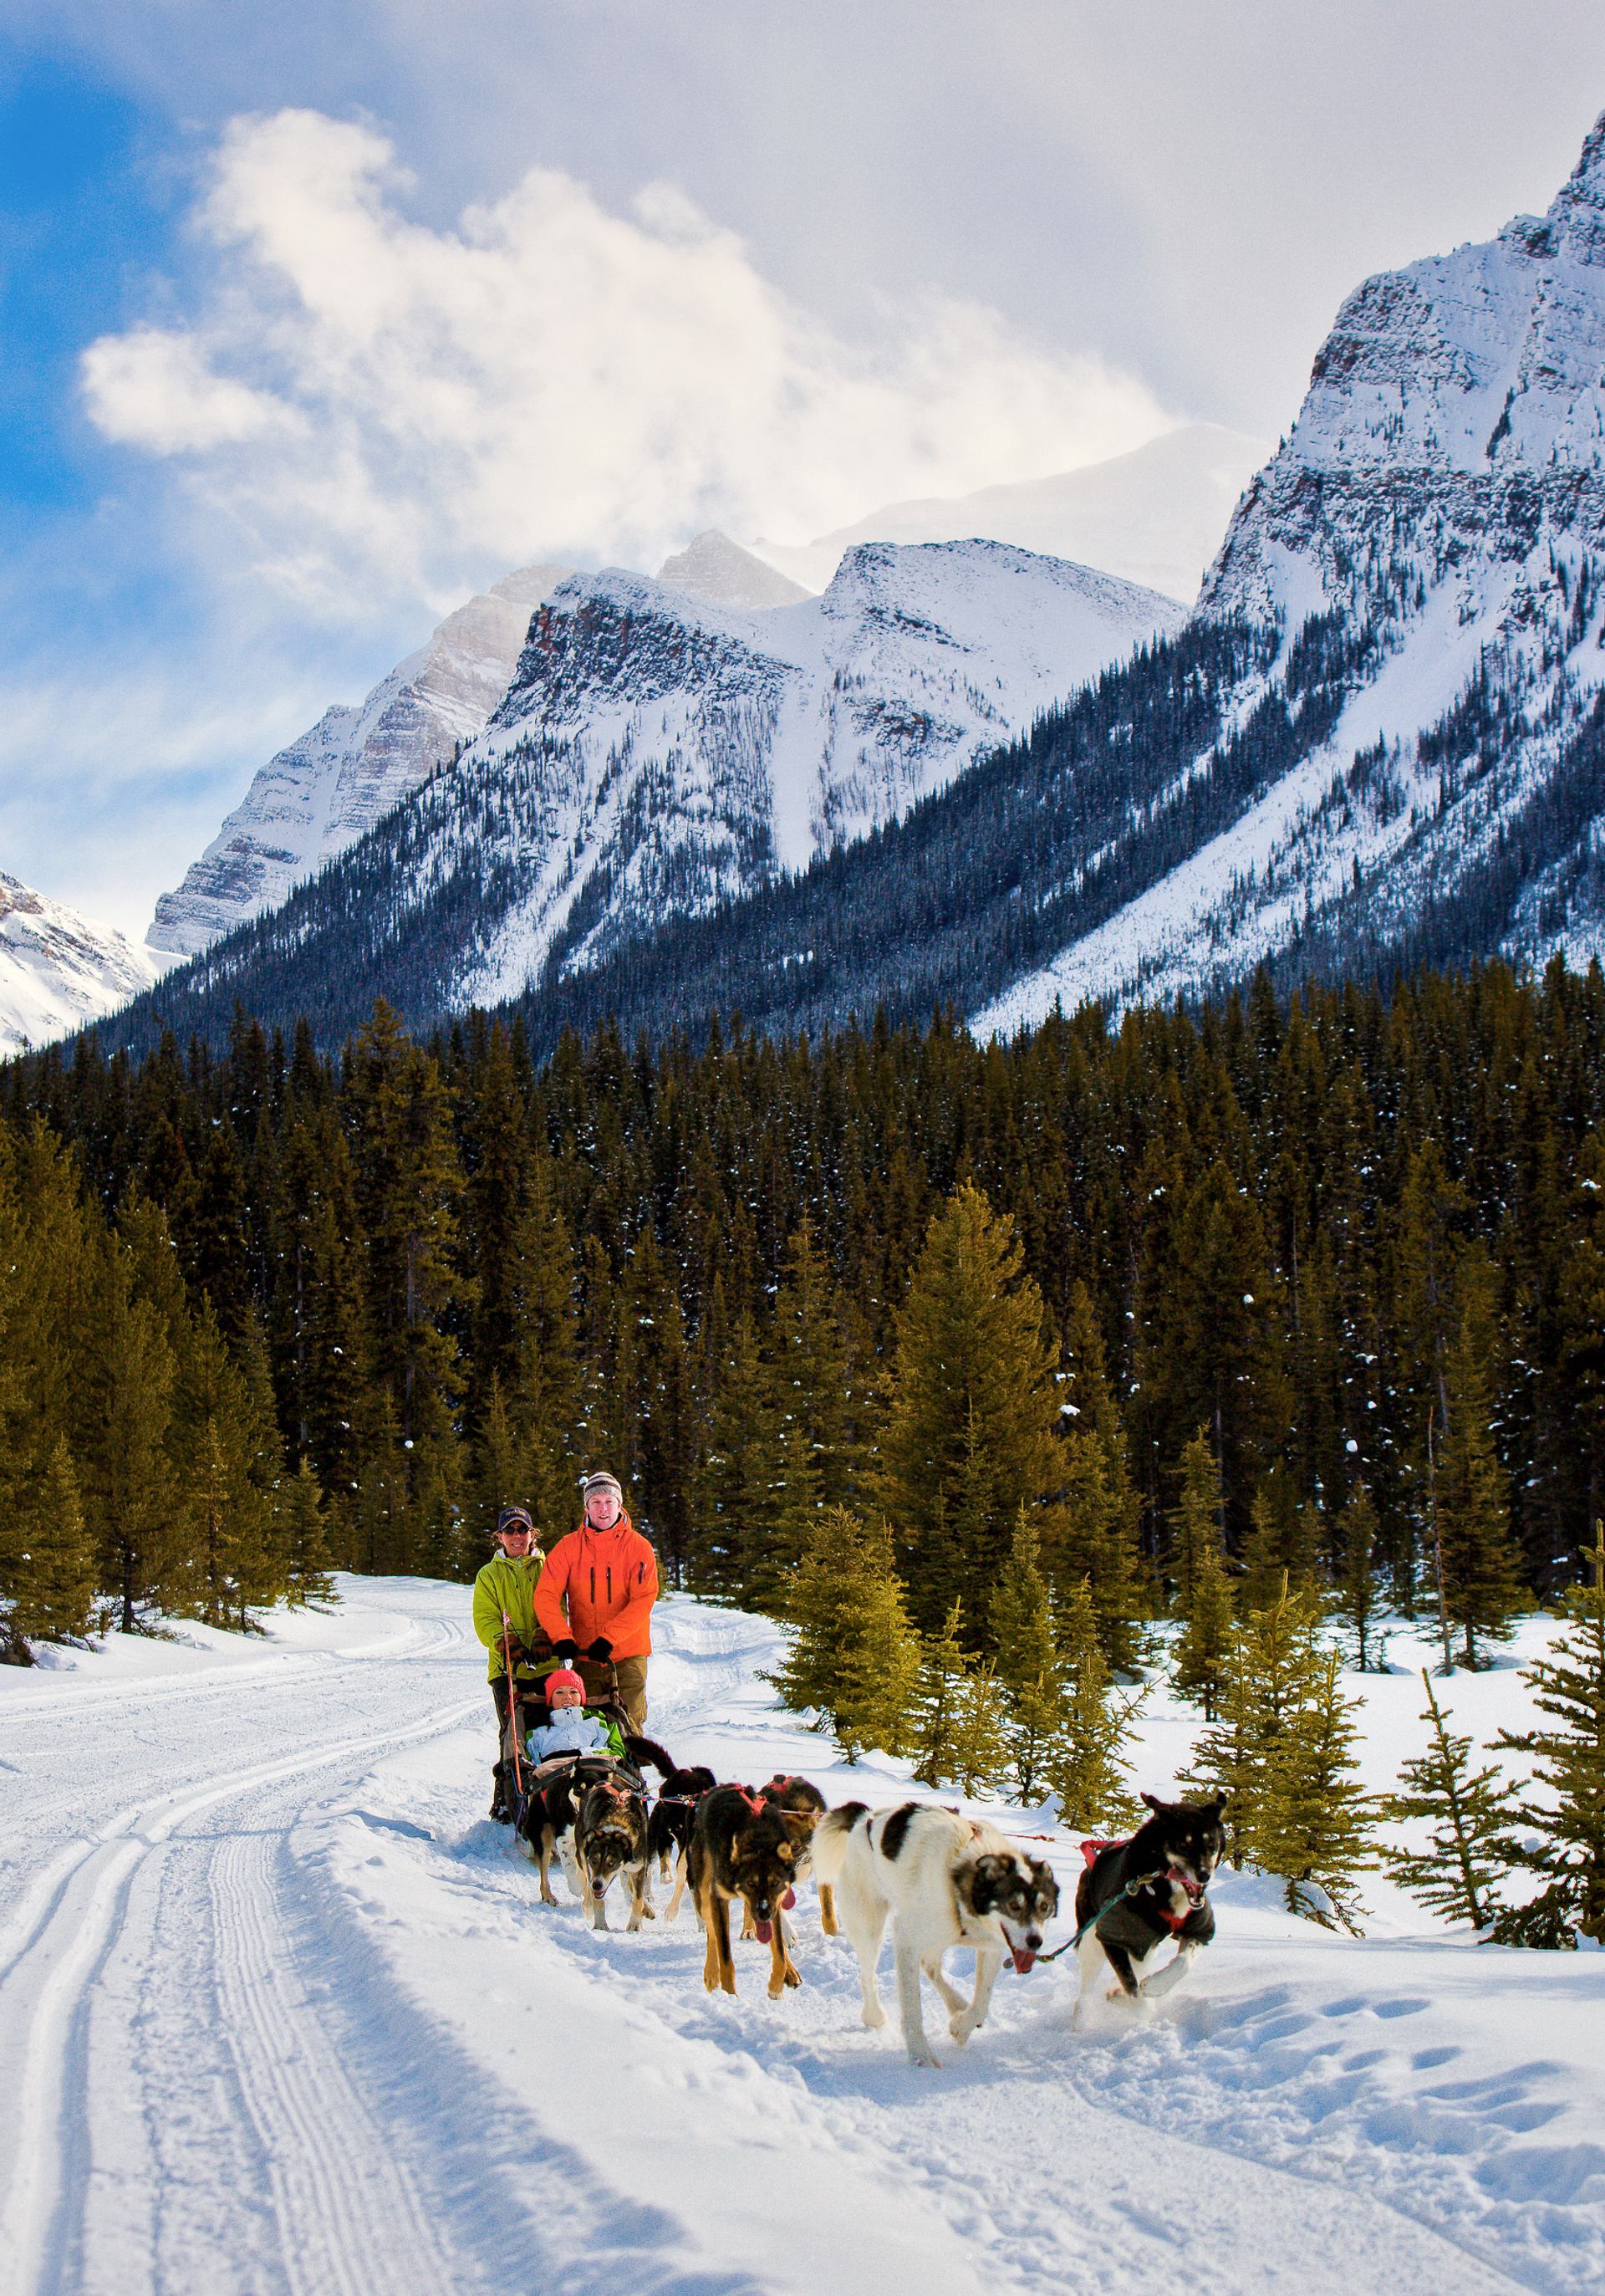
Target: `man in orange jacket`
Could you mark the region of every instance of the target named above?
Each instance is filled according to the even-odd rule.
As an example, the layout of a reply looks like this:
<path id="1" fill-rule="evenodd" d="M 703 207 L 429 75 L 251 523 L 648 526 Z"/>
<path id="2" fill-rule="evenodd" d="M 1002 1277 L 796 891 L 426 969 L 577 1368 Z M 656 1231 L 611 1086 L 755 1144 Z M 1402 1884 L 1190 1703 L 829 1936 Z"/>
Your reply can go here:
<path id="1" fill-rule="evenodd" d="M 651 1648 L 651 1612 L 659 1587 L 656 1557 L 651 1546 L 634 1527 L 623 1505 L 622 1486 L 611 1473 L 597 1471 L 584 1480 L 584 1518 L 579 1527 L 559 1540 L 546 1558 L 534 1596 L 536 1618 L 550 1637 L 561 1661 L 614 1665 L 620 1696 L 633 1731 L 639 1735 L 645 1726 L 647 1665 Z"/>

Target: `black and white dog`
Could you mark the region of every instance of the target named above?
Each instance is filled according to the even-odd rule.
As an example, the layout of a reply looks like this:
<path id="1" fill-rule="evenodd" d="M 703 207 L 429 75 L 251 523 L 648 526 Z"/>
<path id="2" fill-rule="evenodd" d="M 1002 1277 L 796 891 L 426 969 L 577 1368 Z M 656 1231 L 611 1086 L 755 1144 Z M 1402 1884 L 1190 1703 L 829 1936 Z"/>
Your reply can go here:
<path id="1" fill-rule="evenodd" d="M 1077 2022 L 1103 1968 L 1112 1967 L 1125 1998 L 1167 1994 L 1181 1981 L 1193 1956 L 1212 1939 L 1216 1923 L 1207 1897 L 1208 1883 L 1224 1850 L 1224 1792 L 1201 1804 L 1167 1803 L 1143 1792 L 1151 1815 L 1134 1835 L 1124 1842 L 1082 1843 L 1088 1862 L 1078 1883 L 1076 1905 L 1077 1929 L 1092 1921 L 1077 1948 L 1082 1982 L 1075 2016 Z M 1141 1976 L 1142 1967 L 1159 1947 L 1174 1938 L 1175 1957 L 1148 1977 Z"/>
<path id="2" fill-rule="evenodd" d="M 918 2066 L 938 2064 L 923 2031 L 921 1973 L 929 1980 L 948 2012 L 950 2034 L 961 2046 L 982 2023 L 1005 1955 L 1023 1974 L 1042 1949 L 1044 1930 L 1058 1907 L 1058 1885 L 1048 1866 L 1029 1857 L 998 1830 L 941 1807 L 913 1802 L 872 1813 L 855 1801 L 833 1809 L 820 1820 L 812 1838 L 813 1866 L 821 1888 L 833 1888 L 839 1921 L 859 1960 L 864 2024 L 876 2030 L 887 2022 L 876 1985 L 876 1964 L 888 1915 L 891 1916 L 903 2030 L 910 2058 Z M 946 1950 L 963 1945 L 976 1950 L 974 1997 L 967 2002 L 946 1980 L 940 1966 Z"/>

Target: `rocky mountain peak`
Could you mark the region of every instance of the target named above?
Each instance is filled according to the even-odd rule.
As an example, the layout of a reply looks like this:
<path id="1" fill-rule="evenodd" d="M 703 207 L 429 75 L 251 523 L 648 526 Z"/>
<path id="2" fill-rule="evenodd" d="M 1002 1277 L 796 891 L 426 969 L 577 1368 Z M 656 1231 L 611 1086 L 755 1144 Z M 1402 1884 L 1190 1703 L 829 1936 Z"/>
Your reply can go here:
<path id="1" fill-rule="evenodd" d="M 803 587 L 717 530 L 710 529 L 697 536 L 684 550 L 667 558 L 659 570 L 658 580 L 688 594 L 749 609 L 764 610 L 796 603 L 810 594 Z"/>
<path id="2" fill-rule="evenodd" d="M 15 1053 L 86 1025 L 150 987 L 154 968 L 120 933 L 38 892 L 8 873 L 0 872 L 0 1054 Z"/>

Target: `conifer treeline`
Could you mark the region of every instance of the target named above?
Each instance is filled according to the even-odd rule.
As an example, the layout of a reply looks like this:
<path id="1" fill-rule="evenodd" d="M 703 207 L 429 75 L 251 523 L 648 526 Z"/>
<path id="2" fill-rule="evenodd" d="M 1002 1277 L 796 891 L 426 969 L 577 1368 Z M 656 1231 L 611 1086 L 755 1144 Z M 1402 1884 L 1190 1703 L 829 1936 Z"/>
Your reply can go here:
<path id="1" fill-rule="evenodd" d="M 1372 994 L 1314 988 L 1281 1005 L 1266 982 L 1216 1009 L 1059 1018 L 1009 1044 L 977 1045 L 949 1021 L 775 1043 L 732 1024 L 703 1045 L 565 1039 L 537 1074 L 520 1039 L 473 1017 L 430 1046 L 411 1044 L 382 1005 L 335 1064 L 240 1019 L 225 1055 L 166 1042 L 139 1066 L 87 1044 L 15 1062 L 0 1075 L 12 1220 L 55 1305 L 32 1308 L 35 1340 L 5 1339 L 10 1475 L 33 1494 L 71 1479 L 111 1587 L 241 1610 L 240 1564 L 197 1557 L 301 1472 L 323 1497 L 332 1554 L 350 1568 L 465 1575 L 480 1561 L 497 1504 L 522 1497 L 550 1536 L 571 1521 L 578 1469 L 612 1464 L 675 1578 L 754 1603 L 776 1602 L 824 1507 L 885 1510 L 915 1624 L 937 1636 L 955 1596 L 979 1622 L 1025 1498 L 1055 1588 L 1089 1582 L 1110 1663 L 1121 1666 L 1122 1622 L 1179 1596 L 1207 1673 L 1212 1555 L 1260 1599 L 1282 1570 L 1333 1585 L 1361 1628 L 1376 1599 L 1445 1607 L 1445 1632 L 1470 1655 L 1521 1593 L 1564 1586 L 1605 1492 L 1605 980 L 1555 966 L 1535 982 L 1498 965 Z M 127 1365 L 128 1430 L 114 1437 L 102 1401 L 112 1357 Z M 165 1555 L 158 1523 L 179 1520 L 183 1556 Z M 49 1221 L 81 1238 L 58 1253 Z"/>

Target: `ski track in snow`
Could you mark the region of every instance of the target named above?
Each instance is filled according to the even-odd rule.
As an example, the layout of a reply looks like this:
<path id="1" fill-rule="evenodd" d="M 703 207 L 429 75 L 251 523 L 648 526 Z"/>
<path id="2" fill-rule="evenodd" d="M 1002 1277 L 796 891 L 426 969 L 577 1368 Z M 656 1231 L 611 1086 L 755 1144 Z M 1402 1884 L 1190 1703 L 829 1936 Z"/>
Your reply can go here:
<path id="1" fill-rule="evenodd" d="M 769 2004 L 761 1949 L 738 1948 L 739 1999 L 706 1996 L 693 1917 L 601 1937 L 569 1903 L 542 1910 L 532 1872 L 482 1813 L 492 1729 L 464 1588 L 349 1578 L 338 1616 L 289 1623 L 269 1647 L 155 1648 L 3 1685 L 0 2048 L 14 2103 L 0 2132 L 0 2238 L 15 2293 L 390 2296 L 527 2287 L 744 2296 L 772 2291 L 1129 2290 L 1180 2276 L 1202 2291 L 1391 2292 L 1406 2275 L 1479 2292 L 1521 2287 L 1572 2296 L 1605 2278 L 1605 2144 L 1600 2141 L 1605 1956 L 1503 1953 L 1459 1944 L 1387 1895 L 1372 1937 L 1341 1940 L 1290 1919 L 1252 1876 L 1221 1884 L 1222 1939 L 1179 1996 L 1073 2033 L 1074 1959 L 1002 1984 L 990 2023 L 960 2057 L 930 2017 L 946 2066 L 935 2076 L 909 2067 L 896 2034 L 862 2030 L 851 1953 L 820 1935 L 811 1889 L 798 1906 L 799 1992 Z M 673 1597 L 659 1606 L 651 1727 L 679 1756 L 755 1781 L 781 1767 L 812 1774 L 832 1799 L 903 1800 L 906 1767 L 872 1758 L 849 1770 L 763 1684 L 780 1644 L 768 1622 Z M 1144 1776 L 1165 1784 L 1194 1726 L 1156 1698 L 1143 1741 Z M 1378 1728 L 1396 1739 L 1421 1702 L 1403 1675 L 1377 1684 Z M 1465 1684 L 1466 1702 L 1511 1712 L 1509 1673 Z M 1063 1834 L 1039 1843 L 1069 1896 L 1078 1857 Z M 1019 1835 L 1050 1833 L 1042 1814 L 991 1811 Z"/>

